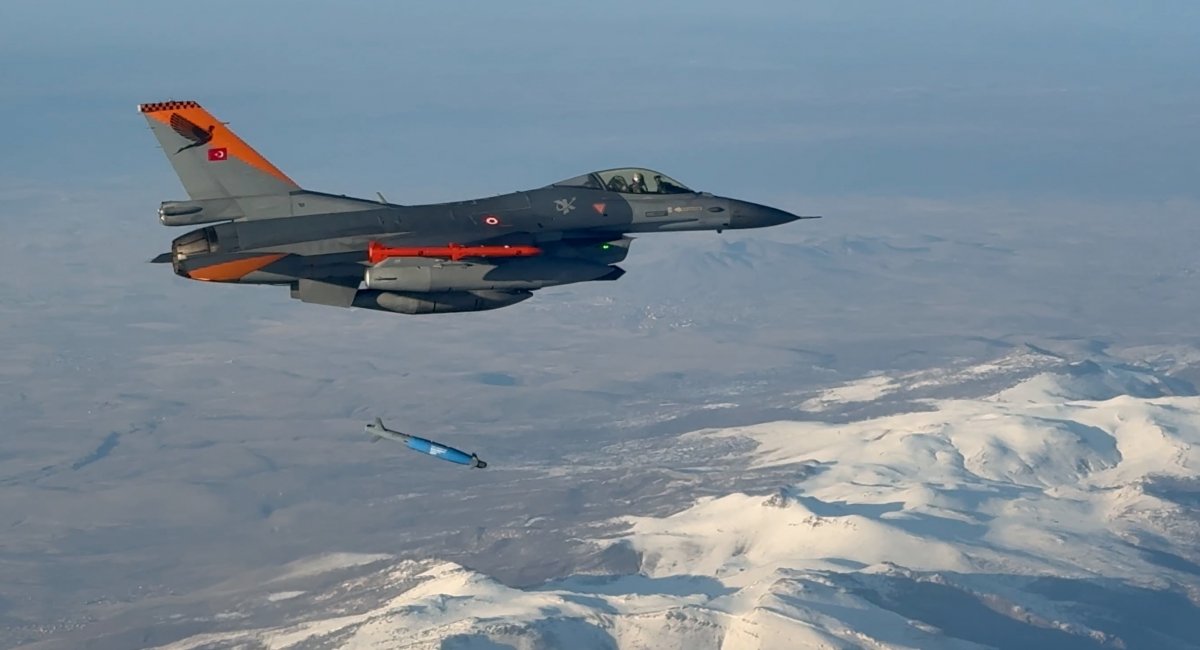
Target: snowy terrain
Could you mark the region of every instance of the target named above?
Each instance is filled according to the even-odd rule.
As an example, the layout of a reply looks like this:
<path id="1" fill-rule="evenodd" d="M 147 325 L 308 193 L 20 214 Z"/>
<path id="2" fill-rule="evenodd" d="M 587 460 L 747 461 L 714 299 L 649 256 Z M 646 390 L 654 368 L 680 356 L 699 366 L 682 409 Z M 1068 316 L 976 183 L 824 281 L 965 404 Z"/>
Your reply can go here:
<path id="1" fill-rule="evenodd" d="M 166 237 L 146 228 L 144 209 L 157 196 L 66 198 L 67 211 L 37 192 L 5 210 L 33 216 L 34 237 L 17 220 L 0 221 L 13 244 L 0 292 L 2 451 L 0 455 L 0 647 L 112 650 L 170 645 L 202 634 L 228 635 L 372 613 L 451 562 L 506 593 L 525 593 L 509 621 L 540 634 L 568 634 L 531 602 L 572 593 L 568 629 L 586 620 L 601 644 L 638 638 L 628 625 L 667 611 L 710 612 L 715 635 L 761 615 L 753 591 L 732 573 L 772 575 L 772 561 L 855 594 L 930 590 L 930 580 L 981 595 L 989 608 L 1007 597 L 1052 621 L 1048 602 L 1063 599 L 1075 624 L 1117 635 L 1130 647 L 1162 647 L 1137 635 L 1144 629 L 1172 630 L 1195 611 L 1180 589 L 1139 586 L 1126 575 L 1194 584 L 1197 560 L 1178 535 L 1125 525 L 1140 504 L 1095 539 L 1064 524 L 1023 530 L 992 492 L 1025 506 L 1035 493 L 966 461 L 978 452 L 1018 480 L 1021 462 L 1044 471 L 1051 515 L 1090 503 L 1071 495 L 1071 475 L 1100 496 L 1100 471 L 1122 453 L 1117 479 L 1144 472 L 1149 498 L 1187 501 L 1188 481 L 1164 482 L 1122 445 L 1047 448 L 1047 463 L 1013 431 L 1063 432 L 1053 421 L 1076 422 L 1088 441 L 1108 426 L 1077 413 L 1004 415 L 1000 407 L 1029 409 L 1026 395 L 1053 402 L 1189 395 L 1200 374 L 1193 305 L 1178 296 L 1196 295 L 1194 205 L 929 202 L 882 199 L 821 200 L 838 218 L 792 224 L 766 236 L 707 235 L 639 238 L 623 282 L 556 289 L 512 309 L 437 321 L 311 308 L 265 288 L 198 286 L 143 263 Z M 735 563 L 736 542 L 661 537 L 653 522 L 700 522 L 721 507 L 752 513 L 771 498 L 786 503 L 763 522 L 817 519 L 889 534 L 887 555 L 855 536 L 812 541 L 851 546 L 796 564 L 786 544 L 749 550 Z M 367 441 L 360 428 L 375 416 L 481 454 L 490 469 L 466 472 Z M 66 261 L 73 283 L 34 282 L 38 259 L 71 245 L 77 230 L 108 253 L 94 262 Z M 916 611 L 879 599 L 863 601 L 966 640 L 976 638 L 943 618 L 962 594 L 946 590 Z M 867 426 L 872 442 L 836 448 L 841 460 L 779 440 L 778 428 L 803 431 L 806 440 Z M 470 598 L 455 598 L 465 609 L 405 630 L 443 636 L 479 630 Z M 873 437 L 880 426 L 929 427 L 928 438 Z M 669 568 L 686 551 L 715 575 Z M 125 207 L 102 223 L 80 207 L 110 203 Z M 862 448 L 913 457 L 882 469 Z M 1081 555 L 1039 539 L 1052 533 L 1095 552 Z M 1011 429 L 982 430 L 956 420 L 990 416 Z M 1124 557 L 1084 584 L 1072 575 Z M 1129 229 L 1130 213 L 1144 214 L 1159 226 Z M 1052 564 L 1056 582 L 1022 582 Z M 1017 628 L 1003 628 L 1010 648 L 1028 640 Z M 914 573 L 903 579 L 887 574 L 885 560 Z M 931 551 L 914 560 L 901 553 L 915 544 Z M 1050 452 L 1079 453 L 1079 468 Z M 1070 215 L 1087 215 L 1088 229 L 1073 228 Z M 777 201 L 800 212 L 810 200 Z M 941 431 L 929 414 L 957 423 Z M 628 608 L 617 594 L 638 592 Z M 900 469 L 922 479 L 906 485 Z"/>
<path id="2" fill-rule="evenodd" d="M 916 399 L 917 409 L 844 422 L 786 421 L 687 433 L 652 446 L 631 441 L 640 465 L 674 472 L 673 494 L 699 494 L 710 479 L 735 472 L 754 479 L 756 488 L 693 496 L 691 506 L 661 515 L 619 517 L 597 524 L 593 535 L 575 542 L 591 554 L 593 568 L 518 589 L 478 571 L 445 560 L 346 555 L 317 557 L 239 585 L 225 584 L 197 597 L 214 607 L 211 616 L 161 622 L 205 631 L 156 646 L 167 650 L 227 648 L 725 648 L 1196 648 L 1200 637 L 1200 399 L 1187 384 L 1122 364 L 1082 362 L 1045 369 L 1046 355 L 1022 352 L 983 366 L 873 377 L 819 393 L 824 402 L 867 399 L 882 386 L 909 393 L 1000 373 L 1011 385 L 975 398 Z"/>

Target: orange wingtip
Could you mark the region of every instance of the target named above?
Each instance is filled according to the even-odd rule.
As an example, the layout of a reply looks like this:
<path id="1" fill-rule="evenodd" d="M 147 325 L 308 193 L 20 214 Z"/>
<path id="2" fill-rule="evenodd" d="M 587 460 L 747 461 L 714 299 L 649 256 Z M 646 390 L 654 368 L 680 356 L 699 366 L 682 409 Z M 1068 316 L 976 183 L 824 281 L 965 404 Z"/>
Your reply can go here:
<path id="1" fill-rule="evenodd" d="M 162 111 L 187 109 L 188 108 L 200 108 L 198 101 L 173 101 L 139 104 L 137 109 L 142 113 L 152 113 Z"/>

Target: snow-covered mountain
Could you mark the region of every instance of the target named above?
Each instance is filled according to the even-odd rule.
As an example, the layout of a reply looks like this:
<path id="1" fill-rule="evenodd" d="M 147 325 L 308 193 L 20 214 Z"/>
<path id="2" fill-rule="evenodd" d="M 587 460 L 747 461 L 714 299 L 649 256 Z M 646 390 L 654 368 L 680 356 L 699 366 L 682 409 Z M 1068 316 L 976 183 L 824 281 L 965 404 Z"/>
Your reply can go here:
<path id="1" fill-rule="evenodd" d="M 432 559 L 318 560 L 225 600 L 221 630 L 159 646 L 173 650 L 208 648 L 727 648 L 1200 648 L 1200 400 L 1187 387 L 1133 368 L 1087 362 L 1057 372 L 1036 374 L 978 399 L 924 399 L 919 410 L 842 423 L 789 421 L 684 434 L 643 462 L 669 464 L 689 479 L 738 465 L 775 481 L 774 489 L 696 496 L 692 505 L 667 516 L 629 516 L 607 523 L 617 531 L 580 542 L 594 549 L 594 569 L 532 587 L 516 589 L 461 565 Z M 824 392 L 819 403 L 863 398 L 863 382 Z M 911 376 L 864 379 L 874 389 L 931 381 Z M 995 365 L 966 373 L 987 374 Z"/>

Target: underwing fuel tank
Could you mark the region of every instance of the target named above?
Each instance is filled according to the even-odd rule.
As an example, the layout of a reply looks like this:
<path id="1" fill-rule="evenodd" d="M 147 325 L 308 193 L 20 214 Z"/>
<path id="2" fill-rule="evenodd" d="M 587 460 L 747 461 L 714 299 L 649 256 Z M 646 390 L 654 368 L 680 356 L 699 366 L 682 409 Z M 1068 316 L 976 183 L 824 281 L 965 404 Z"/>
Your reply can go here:
<path id="1" fill-rule="evenodd" d="M 405 314 L 425 314 L 482 311 L 506 307 L 531 298 L 533 294 L 528 291 L 466 291 L 419 293 L 408 293 L 365 289 L 357 292 L 352 302 L 353 307 Z"/>
<path id="2" fill-rule="evenodd" d="M 496 264 L 467 262 L 415 263 L 416 258 L 392 258 L 366 270 L 364 278 L 367 288 L 388 291 L 424 292 L 489 290 L 500 291 L 533 290 L 559 285 L 600 280 L 616 279 L 625 273 L 621 268 L 579 259 L 548 259 L 544 258 L 516 259 Z"/>
<path id="3" fill-rule="evenodd" d="M 474 454 L 468 454 L 460 450 L 428 439 L 388 429 L 384 425 L 381 418 L 376 418 L 373 423 L 366 425 L 365 432 L 373 436 L 375 440 L 386 439 L 404 443 L 410 449 L 436 457 L 446 461 L 481 469 L 487 467 L 487 463 L 481 460 Z"/>

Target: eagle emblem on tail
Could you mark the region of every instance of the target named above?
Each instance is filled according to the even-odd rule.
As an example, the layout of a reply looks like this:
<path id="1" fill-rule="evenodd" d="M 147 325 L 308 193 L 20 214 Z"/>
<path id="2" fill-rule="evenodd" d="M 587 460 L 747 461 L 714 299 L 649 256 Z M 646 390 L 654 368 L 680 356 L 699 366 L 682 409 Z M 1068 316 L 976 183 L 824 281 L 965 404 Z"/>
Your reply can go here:
<path id="1" fill-rule="evenodd" d="M 212 140 L 215 125 L 211 125 L 205 129 L 177 113 L 173 113 L 170 118 L 169 122 L 172 129 L 181 136 L 192 142 L 182 147 L 177 150 L 177 154 L 185 150 L 206 144 Z"/>

